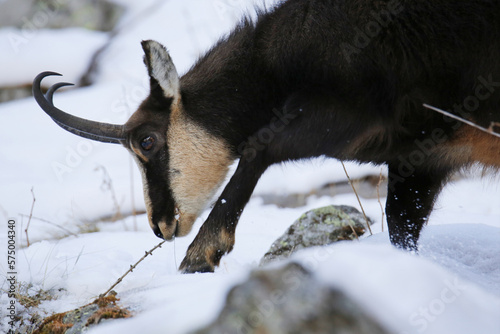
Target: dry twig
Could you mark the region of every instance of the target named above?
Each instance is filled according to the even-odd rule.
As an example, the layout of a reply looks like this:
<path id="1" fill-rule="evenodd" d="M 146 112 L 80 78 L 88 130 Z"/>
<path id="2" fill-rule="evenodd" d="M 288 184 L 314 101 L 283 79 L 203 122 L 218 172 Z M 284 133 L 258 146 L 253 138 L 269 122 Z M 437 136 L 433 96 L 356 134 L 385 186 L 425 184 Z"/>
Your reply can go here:
<path id="1" fill-rule="evenodd" d="M 149 251 L 146 251 L 144 256 L 133 265 L 130 265 L 130 267 L 113 285 L 104 293 L 99 296 L 99 298 L 102 298 L 112 291 L 112 289 L 118 285 L 123 279 L 125 277 L 135 269 L 139 263 L 143 261 L 148 255 L 152 255 L 152 252 L 161 247 L 166 241 L 167 240 L 164 240 L 158 244 Z"/>
<path id="2" fill-rule="evenodd" d="M 28 219 L 27 225 L 25 231 L 27 243 L 27 247 L 31 246 L 30 245 L 28 233 L 28 231 L 32 217 L 34 207 L 36 200 L 33 188 L 31 188 L 31 192 L 32 194 L 33 200 L 30 212 Z"/>
<path id="3" fill-rule="evenodd" d="M 104 191 L 109 191 L 114 205 L 114 209 L 115 213 L 113 217 L 112 216 L 112 221 L 116 221 L 123 218 L 123 216 L 121 212 L 121 208 L 116 196 L 112 180 L 105 167 L 101 165 L 99 165 L 93 170 L 97 171 L 101 171 L 103 175 L 103 180 L 101 185 L 101 189 Z"/>
<path id="4" fill-rule="evenodd" d="M 361 202 L 357 192 L 352 181 L 352 180 L 348 174 L 347 170 L 343 161 L 341 161 L 344 171 L 351 186 L 356 196 L 358 202 L 362 211 L 367 226 L 371 236 L 372 235 L 373 235 L 369 222 L 369 221 L 364 210 L 364 208 Z"/>
<path id="5" fill-rule="evenodd" d="M 489 128 L 485 128 L 463 118 L 438 108 L 425 104 L 423 104 L 424 107 L 440 113 L 446 116 L 454 119 L 466 124 L 497 137 L 500 138 L 500 133 L 495 132 L 494 129 L 495 126 L 500 126 L 500 123 L 496 122 L 491 122 Z"/>
<path id="6" fill-rule="evenodd" d="M 70 235 L 77 237 L 79 236 L 75 233 L 57 224 L 42 218 L 31 216 L 31 217 L 27 215 L 22 214 L 19 216 L 25 217 L 29 217 L 32 219 L 40 221 L 48 224 L 59 228 L 61 229 Z"/>
<path id="7" fill-rule="evenodd" d="M 382 169 L 381 169 L 379 177 L 379 180 L 376 187 L 377 193 L 378 202 L 380 206 L 382 214 L 381 225 L 382 233 L 384 230 L 384 220 L 385 214 L 383 206 L 381 202 L 380 195 L 380 186 L 383 180 Z"/>
<path id="8" fill-rule="evenodd" d="M 349 224 L 349 226 L 351 229 L 351 230 L 353 233 L 357 241 L 359 241 L 359 237 L 355 229 L 354 230 L 354 226 L 351 224 Z"/>

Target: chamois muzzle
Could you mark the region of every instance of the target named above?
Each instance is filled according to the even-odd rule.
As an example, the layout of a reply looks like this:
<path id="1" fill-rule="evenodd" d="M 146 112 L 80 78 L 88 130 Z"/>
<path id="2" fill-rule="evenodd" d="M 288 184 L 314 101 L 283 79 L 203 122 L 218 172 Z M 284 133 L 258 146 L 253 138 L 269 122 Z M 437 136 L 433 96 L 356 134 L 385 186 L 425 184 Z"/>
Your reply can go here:
<path id="1" fill-rule="evenodd" d="M 48 76 L 61 76 L 61 74 L 53 72 L 42 72 L 33 80 L 33 94 L 35 99 L 39 105 L 54 121 L 57 124 L 64 129 L 74 134 L 85 138 L 102 142 L 119 144 L 125 140 L 124 129 L 124 125 L 119 125 L 97 122 L 84 119 L 71 115 L 55 107 L 53 103 L 53 96 L 56 90 L 65 86 L 70 86 L 74 84 L 64 82 L 58 83 L 49 88 L 45 96 L 41 90 L 41 81 Z"/>

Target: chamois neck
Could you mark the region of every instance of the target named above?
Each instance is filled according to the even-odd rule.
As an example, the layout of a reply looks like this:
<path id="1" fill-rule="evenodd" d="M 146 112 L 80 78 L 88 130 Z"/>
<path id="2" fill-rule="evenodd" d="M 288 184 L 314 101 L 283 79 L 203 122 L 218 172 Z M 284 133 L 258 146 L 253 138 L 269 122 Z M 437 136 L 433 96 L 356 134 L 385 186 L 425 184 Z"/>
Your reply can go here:
<path id="1" fill-rule="evenodd" d="M 243 22 L 229 36 L 221 40 L 196 63 L 181 79 L 181 89 L 183 104 L 186 115 L 203 127 L 212 134 L 225 140 L 235 154 L 239 145 L 260 128 L 269 122 L 272 117 L 272 112 L 280 103 L 279 95 L 274 90 L 276 86 L 270 73 L 265 71 L 255 49 L 255 28 L 252 22 Z"/>

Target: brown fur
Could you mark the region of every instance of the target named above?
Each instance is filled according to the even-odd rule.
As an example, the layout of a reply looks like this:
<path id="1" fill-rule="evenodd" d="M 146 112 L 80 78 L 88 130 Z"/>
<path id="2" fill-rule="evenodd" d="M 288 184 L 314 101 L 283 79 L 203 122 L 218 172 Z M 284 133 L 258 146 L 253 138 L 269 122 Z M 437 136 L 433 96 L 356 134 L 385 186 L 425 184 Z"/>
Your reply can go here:
<path id="1" fill-rule="evenodd" d="M 470 166 L 476 163 L 480 163 L 486 167 L 500 168 L 500 139 L 494 136 L 473 127 L 464 124 L 461 129 L 459 129 L 454 139 L 445 145 L 443 152 L 447 159 L 445 159 L 448 164 L 452 166 Z"/>
<path id="2" fill-rule="evenodd" d="M 203 245 L 204 247 L 193 246 L 188 249 L 186 258 L 195 258 L 195 261 L 200 261 L 200 265 L 208 266 L 207 270 L 212 271 L 214 270 L 215 266 L 218 266 L 221 258 L 225 253 L 229 253 L 233 248 L 235 241 L 234 231 L 229 231 L 225 228 L 217 229 L 210 227 L 203 226 L 195 239 L 194 245 Z M 203 254 L 205 257 L 197 257 L 198 254 Z M 186 267 L 184 261 L 180 268 Z"/>
<path id="3" fill-rule="evenodd" d="M 388 145 L 386 137 L 387 131 L 382 127 L 384 126 L 376 125 L 363 132 L 351 142 L 347 147 L 343 153 L 345 159 L 354 159 L 362 151 L 366 151 L 367 147 L 374 146 L 380 146 L 380 143 L 385 143 Z"/>
<path id="4" fill-rule="evenodd" d="M 500 168 L 500 138 L 495 137 L 489 134 L 479 130 L 471 127 L 467 127 L 467 129 L 464 128 L 462 140 L 461 141 L 466 145 L 471 146 L 471 160 L 480 162 L 485 165 Z"/>

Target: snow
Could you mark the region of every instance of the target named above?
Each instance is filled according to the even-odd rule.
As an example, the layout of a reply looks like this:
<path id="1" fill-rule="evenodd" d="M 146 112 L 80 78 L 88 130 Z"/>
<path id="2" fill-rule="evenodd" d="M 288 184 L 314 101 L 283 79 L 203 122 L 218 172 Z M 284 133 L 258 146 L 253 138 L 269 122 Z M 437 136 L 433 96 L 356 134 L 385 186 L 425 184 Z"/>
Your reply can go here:
<path id="1" fill-rule="evenodd" d="M 0 86 L 19 86 L 30 84 L 38 73 L 48 69 L 65 74 L 65 78 L 71 82 L 77 81 L 90 64 L 90 57 L 108 41 L 107 33 L 92 32 L 79 28 L 73 28 L 61 30 L 37 29 L 32 30 L 12 28 L 0 29 L 0 63 L 10 65 L 0 67 Z"/>
<path id="2" fill-rule="evenodd" d="M 38 312 L 47 315 L 70 310 L 83 305 L 105 291 L 134 263 L 159 242 L 150 229 L 145 215 L 96 224 L 99 232 L 81 234 L 92 222 L 116 213 L 116 203 L 123 214 L 144 209 L 140 174 L 126 151 L 117 145 L 95 143 L 72 135 L 61 129 L 30 98 L 0 105 L 0 214 L 1 220 L 15 218 L 18 238 L 17 268 L 19 281 L 32 284 L 32 291 L 41 288 L 52 291 L 58 298 L 40 304 Z M 375 222 L 372 228 L 375 235 L 359 241 L 299 252 L 293 258 L 312 270 L 319 281 L 343 290 L 395 333 L 500 333 L 500 192 L 498 178 L 472 176 L 446 185 L 422 237 L 419 256 L 404 253 L 390 247 L 387 232 L 382 232 L 382 214 L 378 200 L 362 198 L 365 211 Z M 135 313 L 132 319 L 112 321 L 94 329 L 89 333 L 185 333 L 210 322 L 217 315 L 230 288 L 245 279 L 274 241 L 306 210 L 331 204 L 359 206 L 353 194 L 309 198 L 306 206 L 292 209 L 263 204 L 259 194 L 307 193 L 325 184 L 346 179 L 342 167 L 337 161 L 320 158 L 311 161 L 291 163 L 270 168 L 261 179 L 253 197 L 242 214 L 237 230 L 234 250 L 224 257 L 214 274 L 180 275 L 177 270 L 187 248 L 210 211 L 205 210 L 189 235 L 166 244 L 145 260 L 115 288 L 122 306 L 128 307 Z M 180 73 L 187 71 L 198 56 L 231 28 L 255 1 L 218 0 L 211 2 L 196 0 L 170 2 L 114 0 L 130 7 L 120 26 L 122 31 L 99 60 L 99 74 L 94 85 L 84 88 L 70 88 L 55 95 L 55 105 L 73 114 L 100 121 L 122 124 L 147 93 L 148 84 L 139 41 L 143 39 L 157 39 L 168 47 Z M 0 29 L 1 61 L 0 85 L 22 85 L 30 82 L 38 72 L 49 70 L 62 72 L 64 81 L 76 82 L 87 67 L 92 54 L 109 40 L 107 34 L 76 29 L 57 31 L 39 29 L 14 53 L 8 34 L 23 32 L 12 28 Z M 352 178 L 379 174 L 382 167 L 348 163 L 347 168 Z M 30 247 L 24 247 L 27 243 L 25 229 L 33 202 L 32 189 L 36 200 L 29 228 Z M 5 260 L 7 227 L 0 229 L 0 248 Z M 0 295 L 0 315 L 4 314 L 8 300 L 7 294 Z M 6 260 L 0 261 L 0 276 L 5 277 L 7 272 Z M 0 331 L 7 331 L 6 317 L 1 316 Z M 53 83 L 62 78 L 48 78 L 47 82 Z M 3 279 L 0 288 L 5 291 L 7 285 Z"/>
<path id="3" fill-rule="evenodd" d="M 395 333 L 496 333 L 500 328 L 498 289 L 496 297 L 491 294 L 490 284 L 479 279 L 473 284 L 463 279 L 464 275 L 486 264 L 490 271 L 498 271 L 500 264 L 498 257 L 493 261 L 477 261 L 469 266 L 458 269 L 455 263 L 457 259 L 453 257 L 442 257 L 443 263 L 453 262 L 452 270 L 446 270 L 427 258 L 427 254 L 416 256 L 397 251 L 385 243 L 379 243 L 381 239 L 379 234 L 376 242 L 368 239 L 358 245 L 344 243 L 326 249 L 315 249 L 302 252 L 297 257 L 311 269 L 322 282 L 340 288 L 360 303 Z M 436 226 L 430 226 L 421 240 L 422 247 L 433 247 L 438 251 L 449 246 L 453 243 L 435 243 L 427 237 L 435 232 Z M 498 250 L 498 234 L 495 240 L 491 239 L 483 244 L 489 252 Z M 489 227 L 480 227 L 481 232 L 494 233 L 496 229 Z M 463 241 L 454 231 L 447 230 L 446 235 L 451 235 Z M 474 231 L 478 226 L 469 226 L 461 230 Z M 484 289 L 479 288 L 479 283 Z"/>

